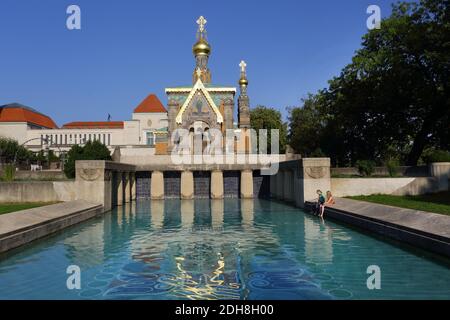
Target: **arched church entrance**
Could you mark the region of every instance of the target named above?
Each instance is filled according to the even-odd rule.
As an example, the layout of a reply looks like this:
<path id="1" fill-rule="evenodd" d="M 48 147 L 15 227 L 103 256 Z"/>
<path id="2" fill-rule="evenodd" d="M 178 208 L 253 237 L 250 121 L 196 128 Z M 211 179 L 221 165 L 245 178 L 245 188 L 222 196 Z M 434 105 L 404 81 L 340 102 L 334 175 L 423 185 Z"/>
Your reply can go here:
<path id="1" fill-rule="evenodd" d="M 189 132 L 191 144 L 191 153 L 197 155 L 201 155 L 208 146 L 209 138 L 209 132 L 210 126 L 207 122 L 203 121 L 195 121 L 190 125 Z"/>

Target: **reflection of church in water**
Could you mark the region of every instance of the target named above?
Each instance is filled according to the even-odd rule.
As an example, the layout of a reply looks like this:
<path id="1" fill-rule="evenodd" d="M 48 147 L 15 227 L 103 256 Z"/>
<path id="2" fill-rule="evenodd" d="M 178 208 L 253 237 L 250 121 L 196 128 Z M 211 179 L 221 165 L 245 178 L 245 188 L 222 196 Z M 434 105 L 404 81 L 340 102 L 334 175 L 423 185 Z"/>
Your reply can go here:
<path id="1" fill-rule="evenodd" d="M 165 89 L 168 99 L 168 110 L 169 150 L 173 150 L 174 144 L 180 143 L 176 133 L 177 129 L 183 129 L 188 132 L 192 142 L 199 138 L 203 143 L 203 149 L 210 129 L 219 130 L 225 138 L 227 130 L 232 130 L 236 135 L 245 134 L 250 125 L 249 99 L 247 95 L 247 88 L 246 65 L 243 60 L 239 65 L 241 69 L 239 82 L 240 92 L 238 99 L 238 122 L 234 122 L 235 105 L 234 104 L 236 88 L 227 86 L 216 86 L 211 83 L 211 73 L 208 67 L 208 62 L 212 47 L 208 44 L 205 26 L 207 20 L 201 16 L 198 20 L 197 42 L 192 46 L 196 64 L 192 79 L 193 86 L 173 87 Z M 232 145 L 237 151 L 249 150 L 249 140 L 244 140 L 243 145 Z M 174 133 L 174 142 L 169 141 Z M 222 148 L 226 147 L 222 140 Z M 195 148 L 197 152 L 197 143 Z"/>

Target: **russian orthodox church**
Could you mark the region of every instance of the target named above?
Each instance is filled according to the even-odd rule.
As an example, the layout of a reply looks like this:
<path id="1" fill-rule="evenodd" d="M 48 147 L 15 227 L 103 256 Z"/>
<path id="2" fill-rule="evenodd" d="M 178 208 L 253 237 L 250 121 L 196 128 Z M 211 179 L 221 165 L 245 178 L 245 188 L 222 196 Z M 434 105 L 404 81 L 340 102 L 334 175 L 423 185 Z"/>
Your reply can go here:
<path id="1" fill-rule="evenodd" d="M 98 140 L 107 146 L 111 152 L 119 150 L 123 153 L 148 159 L 152 155 L 167 155 L 173 150 L 172 135 L 177 129 L 186 129 L 193 138 L 201 136 L 202 145 L 199 151 L 203 152 L 205 143 L 204 135 L 211 129 L 220 130 L 225 138 L 227 129 L 238 135 L 245 134 L 250 127 L 249 98 L 247 94 L 248 81 L 246 74 L 246 64 L 242 60 L 240 64 L 239 95 L 237 101 L 238 109 L 235 113 L 235 98 L 237 91 L 236 87 L 213 85 L 208 63 L 212 50 L 207 38 L 206 19 L 202 16 L 197 20 L 198 28 L 196 42 L 193 47 L 195 66 L 192 76 L 192 86 L 187 86 L 166 88 L 167 102 L 166 108 L 155 94 L 150 94 L 134 109 L 131 120 L 111 121 L 108 116 L 108 121 L 76 121 L 64 124 L 60 127 L 49 117 L 32 108 L 16 103 L 0 106 L 0 136 L 14 139 L 29 149 L 35 152 L 46 149 L 51 150 L 58 154 L 68 152 L 73 145 L 82 145 L 89 141 Z M 250 148 L 250 139 L 246 138 L 243 144 L 235 143 L 227 152 L 247 153 Z M 233 119 L 236 113 L 238 120 Z M 222 146 L 226 149 L 225 140 Z"/>
<path id="2" fill-rule="evenodd" d="M 207 21 L 202 15 L 197 21 L 198 27 L 197 36 L 197 40 L 193 47 L 193 52 L 195 59 L 195 68 L 192 75 L 192 86 L 176 87 L 166 88 L 168 116 L 169 150 L 173 148 L 170 138 L 177 129 L 184 129 L 189 131 L 193 135 L 202 135 L 210 129 L 219 129 L 225 138 L 226 130 L 237 130 L 241 132 L 250 128 L 250 122 L 249 99 L 247 92 L 248 81 L 246 74 L 246 65 L 244 61 L 240 62 L 241 71 L 239 83 L 240 92 L 238 99 L 238 120 L 236 125 L 234 120 L 235 108 L 235 96 L 237 91 L 235 87 L 227 86 L 218 86 L 213 84 L 211 72 L 208 66 L 208 61 L 211 54 L 212 50 L 207 38 L 207 33 L 205 27 Z"/>

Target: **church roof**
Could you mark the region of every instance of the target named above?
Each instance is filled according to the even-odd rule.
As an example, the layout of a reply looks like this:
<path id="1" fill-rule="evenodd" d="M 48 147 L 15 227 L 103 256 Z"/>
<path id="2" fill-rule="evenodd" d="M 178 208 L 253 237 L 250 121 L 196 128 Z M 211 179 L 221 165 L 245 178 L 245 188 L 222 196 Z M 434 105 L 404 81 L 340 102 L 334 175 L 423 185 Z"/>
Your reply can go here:
<path id="1" fill-rule="evenodd" d="M 216 114 L 218 123 L 222 123 L 223 121 L 223 117 L 219 110 L 215 104 L 210 94 L 199 77 L 196 82 L 194 86 L 191 89 L 190 93 L 181 107 L 176 117 L 176 122 L 179 124 L 183 123 L 182 122 L 182 116 L 195 94 L 195 93 L 199 91 L 203 93 L 203 94 L 210 106 Z M 166 92 L 171 89 L 166 88 Z"/>
<path id="2" fill-rule="evenodd" d="M 167 111 L 161 102 L 155 94 L 151 94 L 146 98 L 134 109 L 134 113 L 166 113 Z"/>
<path id="3" fill-rule="evenodd" d="M 67 129 L 123 129 L 124 125 L 123 121 L 89 121 L 83 122 L 79 121 L 77 122 L 72 122 L 65 124 L 64 124 L 62 128 Z"/>
<path id="4" fill-rule="evenodd" d="M 34 109 L 18 103 L 13 103 L 0 106 L 0 122 L 24 122 L 35 125 L 45 128 L 53 129 L 57 128 L 56 123 L 49 117 L 39 112 Z"/>

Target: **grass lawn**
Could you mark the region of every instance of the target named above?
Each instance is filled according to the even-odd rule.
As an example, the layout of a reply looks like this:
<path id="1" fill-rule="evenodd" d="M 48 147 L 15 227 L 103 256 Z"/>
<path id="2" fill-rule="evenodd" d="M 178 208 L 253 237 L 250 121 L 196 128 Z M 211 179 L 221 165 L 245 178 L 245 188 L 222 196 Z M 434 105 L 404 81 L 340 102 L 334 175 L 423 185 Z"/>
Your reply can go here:
<path id="1" fill-rule="evenodd" d="M 2 214 L 23 210 L 38 207 L 49 205 L 54 203 L 38 202 L 36 203 L 0 203 L 0 215 Z"/>
<path id="2" fill-rule="evenodd" d="M 382 195 L 358 196 L 348 197 L 351 199 L 364 201 L 393 206 L 411 209 L 424 211 L 442 214 L 450 215 L 450 191 L 424 195 L 414 196 L 404 196 Z"/>

